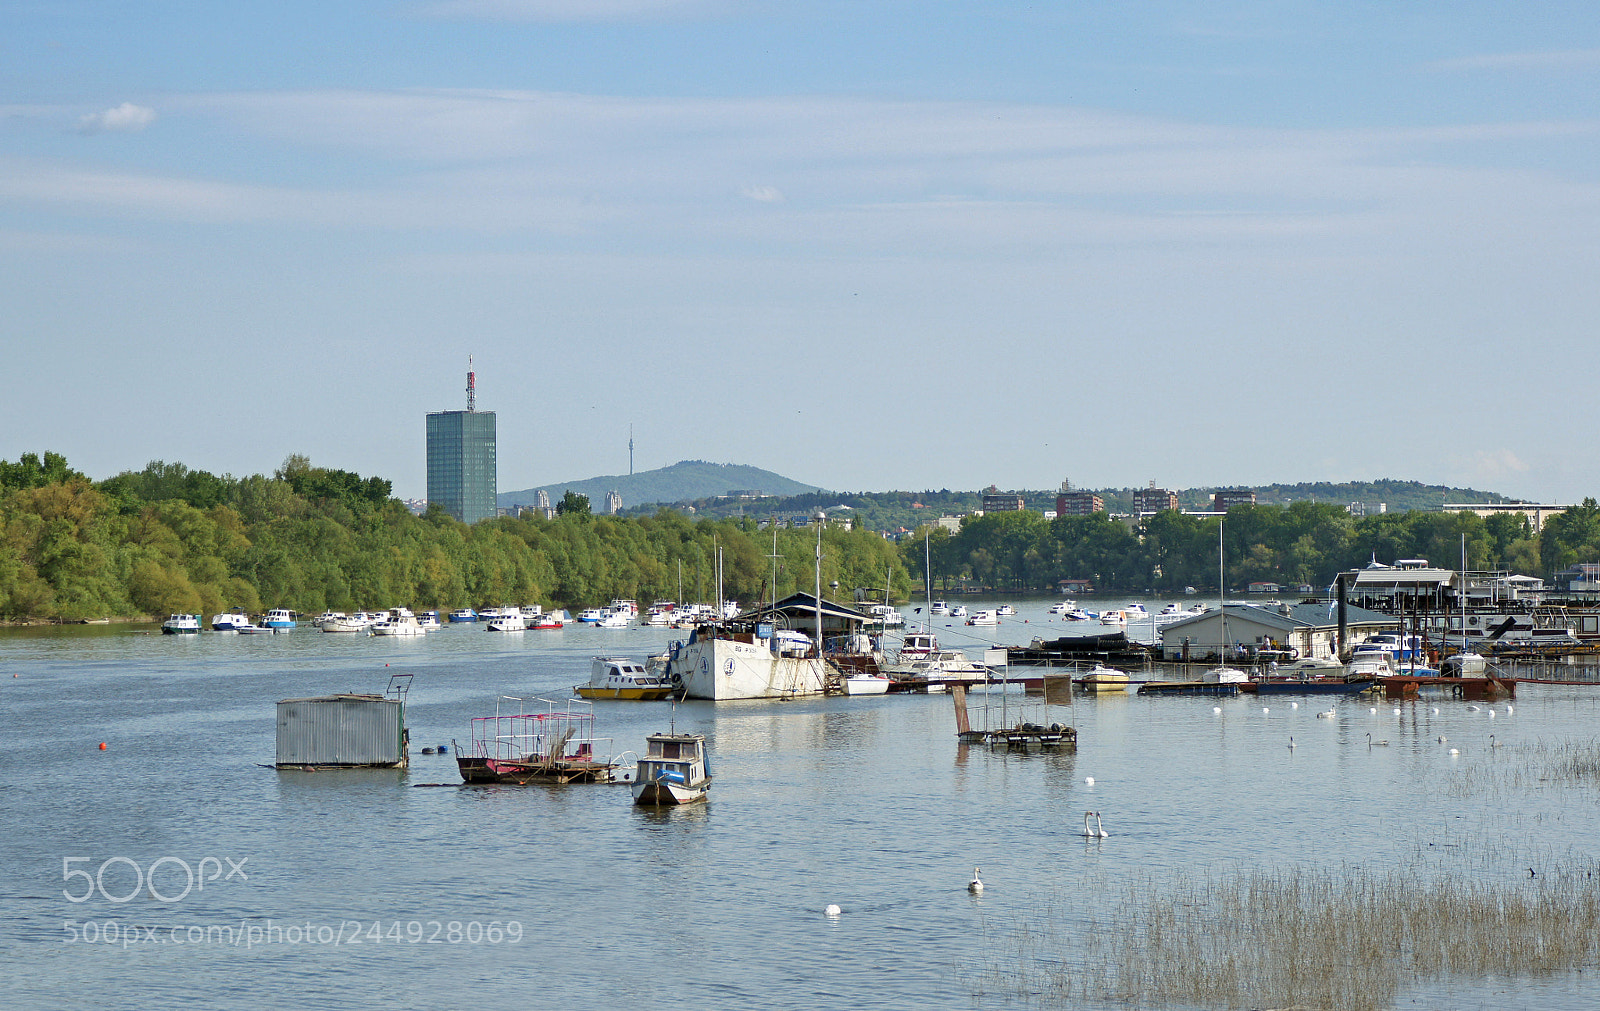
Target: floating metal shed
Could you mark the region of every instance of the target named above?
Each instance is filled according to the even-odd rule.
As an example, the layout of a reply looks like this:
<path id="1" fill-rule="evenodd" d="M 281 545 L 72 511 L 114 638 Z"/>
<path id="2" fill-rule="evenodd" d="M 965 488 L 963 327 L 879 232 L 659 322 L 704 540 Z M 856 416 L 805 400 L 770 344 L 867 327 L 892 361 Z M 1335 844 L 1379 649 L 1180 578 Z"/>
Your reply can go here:
<path id="1" fill-rule="evenodd" d="M 343 694 L 283 701 L 277 703 L 277 768 L 321 767 L 405 767 L 408 758 L 403 699 L 363 694 Z"/>

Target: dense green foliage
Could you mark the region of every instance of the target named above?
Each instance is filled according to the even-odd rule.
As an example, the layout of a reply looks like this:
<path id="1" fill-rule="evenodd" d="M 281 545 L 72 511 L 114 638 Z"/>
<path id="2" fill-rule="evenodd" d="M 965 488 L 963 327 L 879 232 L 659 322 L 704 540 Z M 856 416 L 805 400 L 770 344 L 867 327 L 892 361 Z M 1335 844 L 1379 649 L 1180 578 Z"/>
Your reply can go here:
<path id="1" fill-rule="evenodd" d="M 465 527 L 437 509 L 419 518 L 389 496 L 389 481 L 311 466 L 304 457 L 290 457 L 274 476 L 219 476 L 159 461 L 95 485 L 53 453 L 40 460 L 30 454 L 0 470 L 0 617 L 77 618 L 111 615 L 210 614 L 234 605 L 255 612 L 280 605 L 304 612 L 388 607 L 441 608 L 511 602 L 575 608 L 627 597 L 646 602 L 677 597 L 681 572 L 684 599 L 712 600 L 716 592 L 716 550 L 722 550 L 725 596 L 750 601 L 769 595 L 775 565 L 779 596 L 814 585 L 814 529 L 758 533 L 752 520 L 692 521 L 673 511 L 638 520 L 589 515 L 585 508 L 548 520 L 539 517 L 503 518 Z M 893 545 L 874 534 L 829 528 L 823 532 L 823 579 L 846 595 L 859 586 L 881 591 L 887 574 L 897 597 L 905 599 L 911 588 Z"/>
<path id="2" fill-rule="evenodd" d="M 1468 569 L 1514 571 L 1548 577 L 1574 562 L 1600 560 L 1600 508 L 1592 501 L 1546 522 L 1542 538 L 1534 536 L 1521 515 L 1496 515 L 1486 520 L 1471 514 L 1415 511 L 1354 518 L 1341 506 L 1304 501 L 1288 506 L 1241 506 L 1229 511 L 1223 531 L 1226 577 L 1231 588 L 1258 581 L 1326 588 L 1340 571 L 1361 567 L 1373 559 L 1426 558 L 1447 569 L 1459 565 L 1464 534 Z M 925 549 L 922 538 L 907 540 L 901 547 L 907 567 L 921 579 L 925 550 L 937 586 L 962 580 L 1003 588 L 1049 591 L 1060 578 L 1089 579 L 1098 589 L 1178 592 L 1187 586 L 1216 588 L 1218 580 L 1218 521 L 1165 510 L 1136 525 L 1101 515 L 1048 519 L 1032 511 L 991 514 L 964 522 L 958 535 L 935 529 Z"/>

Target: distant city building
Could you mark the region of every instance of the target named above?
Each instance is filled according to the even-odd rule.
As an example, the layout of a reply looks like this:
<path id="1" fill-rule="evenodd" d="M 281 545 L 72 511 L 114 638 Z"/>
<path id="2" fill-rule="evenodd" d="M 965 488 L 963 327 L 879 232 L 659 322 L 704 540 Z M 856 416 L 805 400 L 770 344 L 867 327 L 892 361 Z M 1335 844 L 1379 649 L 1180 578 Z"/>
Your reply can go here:
<path id="1" fill-rule="evenodd" d="M 999 492 L 996 486 L 992 485 L 984 492 L 981 508 L 983 512 L 1016 511 L 1024 511 L 1025 505 L 1023 497 L 1012 494 L 1003 494 Z"/>
<path id="2" fill-rule="evenodd" d="M 1521 514 L 1529 521 L 1532 533 L 1537 534 L 1541 532 L 1543 523 L 1551 517 L 1565 512 L 1574 507 L 1570 505 L 1536 504 L 1530 503 L 1485 503 L 1451 504 L 1447 503 L 1442 506 L 1444 512 L 1469 512 L 1484 518 L 1499 514 Z"/>
<path id="3" fill-rule="evenodd" d="M 1213 512 L 1225 513 L 1236 505 L 1256 505 L 1256 493 L 1252 490 L 1225 490 L 1215 492 L 1213 498 Z"/>
<path id="4" fill-rule="evenodd" d="M 427 498 L 430 504 L 436 503 L 457 520 L 471 524 L 497 515 L 496 414 L 475 411 L 475 373 L 468 371 L 468 410 L 431 413 L 426 418 Z"/>
<path id="5" fill-rule="evenodd" d="M 1133 493 L 1133 508 L 1136 515 L 1151 514 L 1169 510 L 1179 510 L 1179 498 L 1174 492 L 1156 487 L 1152 480 L 1148 488 L 1136 489 Z"/>
<path id="6" fill-rule="evenodd" d="M 622 499 L 618 490 L 611 490 L 606 493 L 604 506 L 606 514 L 615 515 L 621 511 L 622 507 Z"/>
<path id="7" fill-rule="evenodd" d="M 1056 515 L 1061 516 L 1085 516 L 1105 511 L 1103 499 L 1094 493 L 1085 491 L 1063 491 L 1056 498 Z"/>

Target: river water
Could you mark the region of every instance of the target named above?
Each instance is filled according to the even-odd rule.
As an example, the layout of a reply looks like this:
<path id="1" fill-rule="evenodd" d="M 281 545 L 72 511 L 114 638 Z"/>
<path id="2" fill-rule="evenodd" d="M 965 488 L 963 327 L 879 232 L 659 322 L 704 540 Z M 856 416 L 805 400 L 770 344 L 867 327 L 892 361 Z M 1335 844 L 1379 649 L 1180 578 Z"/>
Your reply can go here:
<path id="1" fill-rule="evenodd" d="M 7 1007 L 313 1007 L 800 1008 L 1008 1007 L 1032 991 L 1027 943 L 1071 964 L 1090 958 L 1074 941 L 1092 914 L 1104 917 L 1126 884 L 1174 874 L 1289 867 L 1405 866 L 1433 848 L 1494 842 L 1462 872 L 1515 883 L 1530 865 L 1593 863 L 1600 823 L 1600 788 L 1538 782 L 1539 755 L 1568 742 L 1592 742 L 1600 693 L 1585 687 L 1524 686 L 1512 711 L 1438 697 L 1401 705 L 1362 701 L 1104 697 L 1028 713 L 1080 728 L 1077 752 L 1013 754 L 957 745 L 948 695 L 731 703 L 598 703 L 597 725 L 621 753 L 668 726 L 706 734 L 717 779 L 709 803 L 663 813 L 635 808 L 625 788 L 600 786 L 459 788 L 453 757 L 421 756 L 420 748 L 467 738 L 470 718 L 493 713 L 497 696 L 564 698 L 597 653 L 642 658 L 683 633 L 645 628 L 492 634 L 462 625 L 413 641 L 323 634 L 162 636 L 115 626 L 0 632 L 0 856 L 8 915 L 0 923 Z M 392 673 L 414 674 L 407 709 L 413 760 L 409 771 L 280 772 L 273 769 L 277 700 L 346 691 L 382 692 Z M 1588 1008 L 1600 1002 L 1590 966 L 1540 975 L 1414 980 L 1395 1002 L 1409 1007 Z M 947 644 L 966 648 L 1066 633 L 1036 599 L 998 629 L 939 628 Z M 1083 838 L 1083 811 L 1099 810 L 1108 838 Z M 1017 695 L 977 697 L 1016 718 Z M 980 897 L 966 890 L 975 866 L 987 885 Z"/>

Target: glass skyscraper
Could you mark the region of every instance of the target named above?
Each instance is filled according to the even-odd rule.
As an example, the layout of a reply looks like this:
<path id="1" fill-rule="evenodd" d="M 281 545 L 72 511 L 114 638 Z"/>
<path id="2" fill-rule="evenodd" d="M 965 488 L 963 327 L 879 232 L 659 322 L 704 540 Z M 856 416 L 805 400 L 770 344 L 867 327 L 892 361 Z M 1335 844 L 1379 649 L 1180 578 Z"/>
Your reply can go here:
<path id="1" fill-rule="evenodd" d="M 496 416 L 494 412 L 447 411 L 427 414 L 427 498 L 430 504 L 437 503 L 456 519 L 468 524 L 497 515 Z"/>

